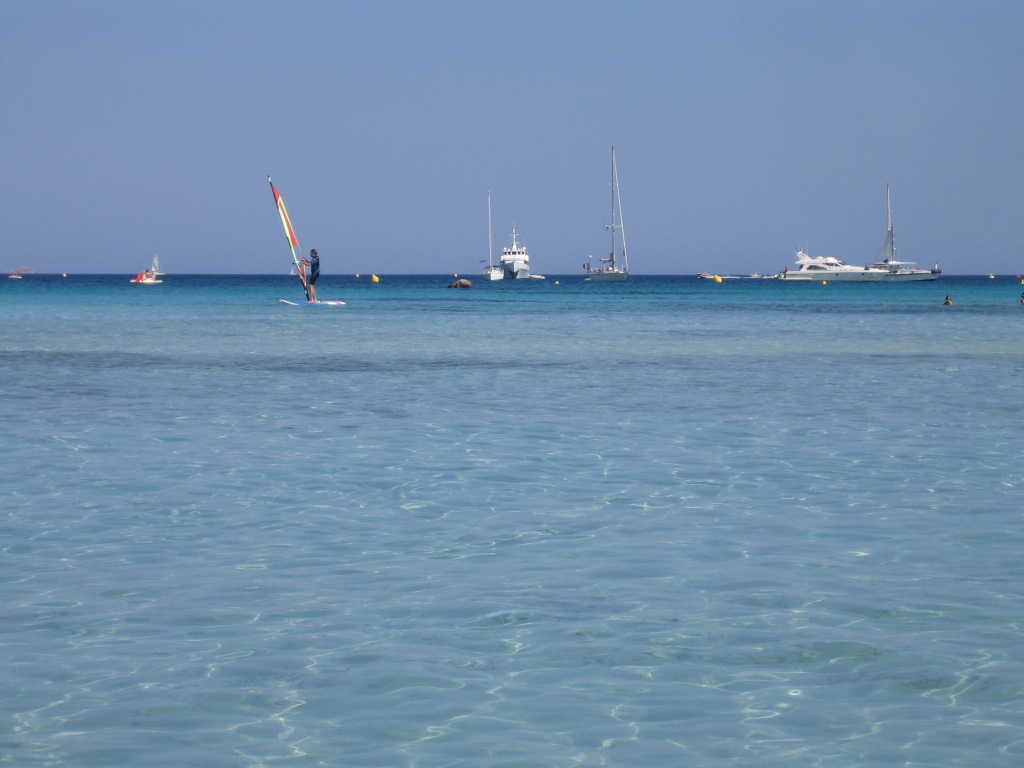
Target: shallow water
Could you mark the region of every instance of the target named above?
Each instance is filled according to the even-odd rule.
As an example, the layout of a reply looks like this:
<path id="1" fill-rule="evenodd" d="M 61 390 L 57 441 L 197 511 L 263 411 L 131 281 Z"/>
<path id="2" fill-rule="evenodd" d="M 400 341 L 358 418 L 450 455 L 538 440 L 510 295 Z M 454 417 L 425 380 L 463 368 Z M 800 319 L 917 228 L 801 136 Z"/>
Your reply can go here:
<path id="1" fill-rule="evenodd" d="M 169 276 L 161 286 L 131 286 L 123 276 L 33 277 L 1 284 L 0 430 L 4 619 L 0 624 L 0 764 L 24 766 L 566 766 L 1019 766 L 1024 758 L 1024 669 L 1018 648 L 1022 610 L 1021 545 L 1023 308 L 1018 278 L 941 278 L 937 283 L 882 286 L 640 278 L 623 285 L 590 285 L 576 276 L 448 291 L 446 276 L 320 279 L 320 298 L 344 298 L 346 307 L 286 307 L 275 299 L 296 297 L 294 278 Z"/>

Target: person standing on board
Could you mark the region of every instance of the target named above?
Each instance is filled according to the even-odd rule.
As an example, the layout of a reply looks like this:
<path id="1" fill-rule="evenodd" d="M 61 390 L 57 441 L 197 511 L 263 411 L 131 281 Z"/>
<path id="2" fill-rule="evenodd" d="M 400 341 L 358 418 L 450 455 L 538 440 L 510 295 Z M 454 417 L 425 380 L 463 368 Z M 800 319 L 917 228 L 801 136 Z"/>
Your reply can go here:
<path id="1" fill-rule="evenodd" d="M 310 302 L 317 302 L 315 283 L 319 276 L 319 257 L 315 248 L 310 251 L 309 259 L 302 259 L 300 263 L 310 267 L 306 282 Z"/>

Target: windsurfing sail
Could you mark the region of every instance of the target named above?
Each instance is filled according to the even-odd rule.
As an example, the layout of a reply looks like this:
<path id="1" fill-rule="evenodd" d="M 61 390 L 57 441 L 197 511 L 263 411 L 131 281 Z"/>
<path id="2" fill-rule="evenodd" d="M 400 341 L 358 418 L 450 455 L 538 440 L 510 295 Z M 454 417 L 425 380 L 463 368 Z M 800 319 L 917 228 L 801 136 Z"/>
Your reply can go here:
<path id="1" fill-rule="evenodd" d="M 299 244 L 289 217 L 282 197 L 274 185 L 269 175 L 268 180 L 270 185 L 291 252 L 294 264 L 306 295 L 307 301 L 310 301 L 310 293 L 306 278 L 304 266 L 301 262 L 299 253 Z"/>

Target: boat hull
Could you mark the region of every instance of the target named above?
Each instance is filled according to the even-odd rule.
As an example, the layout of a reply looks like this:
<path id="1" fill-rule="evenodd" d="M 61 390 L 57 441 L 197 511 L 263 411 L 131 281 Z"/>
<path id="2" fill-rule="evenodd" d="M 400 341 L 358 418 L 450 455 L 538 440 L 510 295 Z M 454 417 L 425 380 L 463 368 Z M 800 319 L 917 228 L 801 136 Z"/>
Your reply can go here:
<path id="1" fill-rule="evenodd" d="M 833 272 L 825 270 L 817 270 L 806 272 L 790 272 L 782 275 L 780 279 L 784 281 L 799 281 L 806 282 L 810 281 L 847 282 L 880 282 L 888 280 L 887 274 L 880 271 L 839 271 Z"/>
<path id="2" fill-rule="evenodd" d="M 628 272 L 623 270 L 605 271 L 591 270 L 585 279 L 594 282 L 623 282 L 627 280 L 628 276 Z"/>
<path id="3" fill-rule="evenodd" d="M 781 276 L 781 279 L 793 281 L 823 281 L 888 282 L 935 281 L 939 274 L 927 271 L 896 273 L 880 271 L 866 270 L 864 271 L 838 272 L 819 271 L 809 272 L 791 272 Z"/>
<path id="4" fill-rule="evenodd" d="M 939 275 L 936 273 L 925 271 L 910 273 L 891 273 L 884 278 L 883 282 L 927 281 L 932 281 L 937 279 Z"/>
<path id="5" fill-rule="evenodd" d="M 504 279 L 528 279 L 531 277 L 528 266 L 522 265 L 518 265 L 515 267 L 507 267 L 504 274 Z"/>

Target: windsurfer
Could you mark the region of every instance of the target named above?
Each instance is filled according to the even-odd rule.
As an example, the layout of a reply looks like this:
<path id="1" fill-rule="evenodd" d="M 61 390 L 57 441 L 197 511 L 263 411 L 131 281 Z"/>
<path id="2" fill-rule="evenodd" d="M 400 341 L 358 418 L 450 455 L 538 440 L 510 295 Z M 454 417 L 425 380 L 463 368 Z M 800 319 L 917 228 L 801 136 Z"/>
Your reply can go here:
<path id="1" fill-rule="evenodd" d="M 315 283 L 319 276 L 319 258 L 316 249 L 312 249 L 308 259 L 302 259 L 301 264 L 311 267 L 306 282 L 310 302 L 317 302 Z"/>

